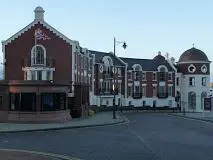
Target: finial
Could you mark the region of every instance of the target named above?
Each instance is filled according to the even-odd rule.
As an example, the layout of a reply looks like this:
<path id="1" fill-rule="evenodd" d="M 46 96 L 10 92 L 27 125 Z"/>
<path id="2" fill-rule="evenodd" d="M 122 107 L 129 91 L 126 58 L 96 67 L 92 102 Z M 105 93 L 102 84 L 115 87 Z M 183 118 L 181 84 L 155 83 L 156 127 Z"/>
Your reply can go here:
<path id="1" fill-rule="evenodd" d="M 36 7 L 34 11 L 35 15 L 35 19 L 38 20 L 44 20 L 44 12 L 45 12 L 42 7 L 38 6 L 39 7 Z"/>
<path id="2" fill-rule="evenodd" d="M 161 52 L 159 50 L 158 55 L 161 55 Z"/>
<path id="3" fill-rule="evenodd" d="M 192 46 L 193 44 L 193 48 L 195 48 L 195 44 L 193 42 Z"/>
<path id="4" fill-rule="evenodd" d="M 169 54 L 170 53 L 166 52 L 165 57 L 167 59 L 169 59 Z"/>

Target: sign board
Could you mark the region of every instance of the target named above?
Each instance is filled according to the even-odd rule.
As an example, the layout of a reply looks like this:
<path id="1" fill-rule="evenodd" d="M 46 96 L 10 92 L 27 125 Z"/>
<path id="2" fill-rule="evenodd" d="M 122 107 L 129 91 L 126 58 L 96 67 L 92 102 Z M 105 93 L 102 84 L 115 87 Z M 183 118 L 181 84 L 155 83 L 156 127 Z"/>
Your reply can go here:
<path id="1" fill-rule="evenodd" d="M 211 98 L 204 98 L 204 110 L 211 110 Z"/>

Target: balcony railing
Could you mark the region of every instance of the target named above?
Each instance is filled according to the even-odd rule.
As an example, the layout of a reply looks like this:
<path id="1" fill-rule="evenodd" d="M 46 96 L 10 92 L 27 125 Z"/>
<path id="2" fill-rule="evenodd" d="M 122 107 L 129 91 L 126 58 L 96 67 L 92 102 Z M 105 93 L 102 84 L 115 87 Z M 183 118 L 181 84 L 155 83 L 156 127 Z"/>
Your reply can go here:
<path id="1" fill-rule="evenodd" d="M 111 72 L 103 71 L 103 78 L 113 78 L 114 74 L 113 76 L 113 72 L 109 71 Z"/>
<path id="2" fill-rule="evenodd" d="M 142 98 L 142 92 L 134 92 L 133 91 L 132 96 L 134 99 L 138 99 Z"/>
<path id="3" fill-rule="evenodd" d="M 158 91 L 157 97 L 160 98 L 168 98 L 168 92 L 160 93 Z"/>
<path id="4" fill-rule="evenodd" d="M 22 61 L 22 67 L 31 67 L 36 66 L 51 67 L 51 68 L 55 67 L 55 59 L 53 58 L 47 58 L 43 61 L 46 62 L 46 64 L 44 63 L 36 63 L 38 64 L 31 63 L 31 61 L 35 62 L 35 59 L 27 58 L 23 58 Z"/>
<path id="5" fill-rule="evenodd" d="M 116 89 L 115 92 L 113 91 L 113 89 L 107 89 L 109 90 L 103 89 L 99 89 L 99 95 L 114 95 L 114 93 L 115 93 L 116 96 L 118 93 Z"/>

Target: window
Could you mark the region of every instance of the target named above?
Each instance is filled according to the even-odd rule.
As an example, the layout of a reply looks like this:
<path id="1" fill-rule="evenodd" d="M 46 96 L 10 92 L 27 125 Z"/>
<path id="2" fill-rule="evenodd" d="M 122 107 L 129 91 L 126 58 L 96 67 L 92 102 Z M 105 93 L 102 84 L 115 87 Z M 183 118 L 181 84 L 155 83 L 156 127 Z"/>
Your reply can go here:
<path id="1" fill-rule="evenodd" d="M 135 93 L 139 93 L 140 91 L 140 87 L 139 86 L 135 86 Z"/>
<path id="2" fill-rule="evenodd" d="M 202 77 L 202 86 L 206 86 L 206 77 Z"/>
<path id="3" fill-rule="evenodd" d="M 42 71 L 37 71 L 37 80 L 42 80 Z"/>
<path id="4" fill-rule="evenodd" d="M 172 73 L 168 73 L 168 80 L 170 80 L 171 82 L 172 78 Z"/>
<path id="5" fill-rule="evenodd" d="M 132 72 L 128 72 L 128 80 L 132 80 Z"/>
<path id="6" fill-rule="evenodd" d="M 140 96 L 140 86 L 135 86 L 135 90 L 134 95 L 136 96 Z"/>
<path id="7" fill-rule="evenodd" d="M 44 65 L 45 63 L 45 55 L 46 57 L 45 52 L 45 48 L 40 45 L 37 45 L 33 47 L 33 50 L 31 54 L 32 54 L 31 57 L 32 58 L 31 61 L 32 65 Z"/>
<path id="8" fill-rule="evenodd" d="M 145 98 L 146 96 L 146 86 L 143 86 L 142 89 L 142 93 Z"/>
<path id="9" fill-rule="evenodd" d="M 168 96 L 172 96 L 172 86 L 168 86 Z"/>
<path id="10" fill-rule="evenodd" d="M 90 62 L 90 69 L 92 69 L 93 65 L 93 59 L 91 57 Z"/>
<path id="11" fill-rule="evenodd" d="M 157 90 L 155 86 L 153 88 L 153 96 L 156 96 L 157 94 Z"/>
<path id="12" fill-rule="evenodd" d="M 188 105 L 189 109 L 195 109 L 196 107 L 196 93 L 194 92 L 189 92 L 188 95 Z"/>
<path id="13" fill-rule="evenodd" d="M 201 71 L 204 73 L 205 73 L 209 70 L 207 70 L 207 66 L 205 64 L 201 67 Z"/>
<path id="14" fill-rule="evenodd" d="M 51 77 L 51 71 L 47 71 L 46 74 L 46 80 L 52 80 Z M 76 75 L 76 74 L 75 73 L 75 75 Z"/>
<path id="15" fill-rule="evenodd" d="M 135 77 L 134 77 L 136 81 L 139 81 L 140 80 L 139 76 L 140 78 L 140 72 L 139 71 L 135 71 Z"/>
<path id="16" fill-rule="evenodd" d="M 146 73 L 142 73 L 142 80 L 146 80 Z"/>
<path id="17" fill-rule="evenodd" d="M 84 57 L 82 56 L 80 56 L 81 66 L 82 70 L 84 67 L 84 63 L 83 65 L 84 61 Z"/>
<path id="18" fill-rule="evenodd" d="M 118 76 L 121 76 L 121 68 L 118 68 L 117 72 L 118 70 Z"/>
<path id="19" fill-rule="evenodd" d="M 188 67 L 188 71 L 191 73 L 194 73 L 196 71 L 196 67 L 192 64 Z"/>
<path id="20" fill-rule="evenodd" d="M 153 73 L 153 80 L 156 80 L 156 73 Z"/>
<path id="21" fill-rule="evenodd" d="M 36 80 L 36 71 L 31 71 L 31 80 Z"/>
<path id="22" fill-rule="evenodd" d="M 159 86 L 159 95 L 160 97 L 164 97 L 166 95 L 165 90 L 165 86 Z"/>
<path id="23" fill-rule="evenodd" d="M 195 77 L 189 77 L 189 86 L 195 86 Z"/>
<path id="24" fill-rule="evenodd" d="M 75 78 L 75 82 L 77 82 L 77 73 L 74 74 Z"/>
<path id="25" fill-rule="evenodd" d="M 77 68 L 77 53 L 75 53 L 75 62 L 74 67 L 76 71 Z"/>
<path id="26" fill-rule="evenodd" d="M 163 66 L 160 70 L 159 75 L 159 80 L 161 81 L 165 81 L 166 73 L 165 75 L 166 71 L 165 73 L 165 68 Z"/>
<path id="27" fill-rule="evenodd" d="M 202 92 L 201 95 L 201 109 L 205 108 L 204 107 L 204 98 L 208 97 L 207 96 L 207 93 L 206 92 Z"/>
<path id="28" fill-rule="evenodd" d="M 132 86 L 128 86 L 128 96 L 132 96 Z"/>
<path id="29" fill-rule="evenodd" d="M 179 77 L 177 77 L 176 80 L 176 85 L 179 86 Z"/>

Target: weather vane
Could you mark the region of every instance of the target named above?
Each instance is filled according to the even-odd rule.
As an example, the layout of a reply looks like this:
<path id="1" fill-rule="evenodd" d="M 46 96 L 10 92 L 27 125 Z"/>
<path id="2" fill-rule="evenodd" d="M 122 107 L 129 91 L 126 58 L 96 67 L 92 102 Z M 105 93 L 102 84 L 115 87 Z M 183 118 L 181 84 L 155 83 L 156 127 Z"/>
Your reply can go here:
<path id="1" fill-rule="evenodd" d="M 193 49 L 195 45 L 193 42 L 192 46 L 193 44 Z"/>

